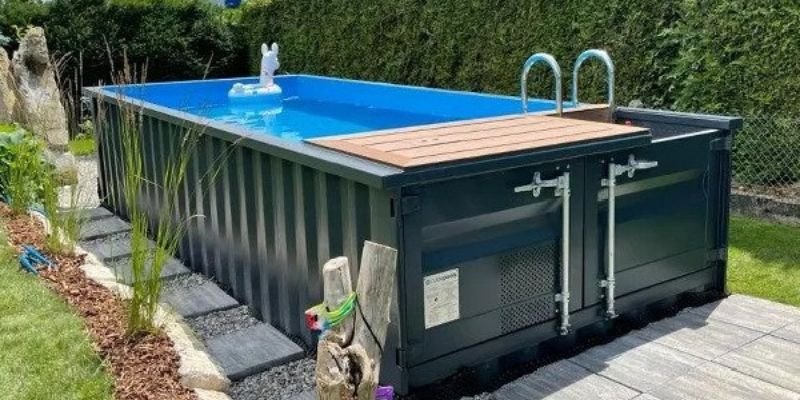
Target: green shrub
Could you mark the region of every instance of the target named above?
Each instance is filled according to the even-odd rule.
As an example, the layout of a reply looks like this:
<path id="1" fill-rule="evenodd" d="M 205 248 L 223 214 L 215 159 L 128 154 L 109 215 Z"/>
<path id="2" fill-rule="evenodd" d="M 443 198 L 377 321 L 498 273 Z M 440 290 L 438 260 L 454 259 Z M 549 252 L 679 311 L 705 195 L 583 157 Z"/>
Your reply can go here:
<path id="1" fill-rule="evenodd" d="M 58 56 L 71 54 L 67 66 L 68 76 L 72 76 L 72 71 L 79 71 L 81 75 L 78 79 L 86 85 L 95 85 L 98 81 L 111 82 L 109 49 L 116 63 L 120 65 L 123 52 L 127 54 L 130 63 L 138 65 L 148 64 L 147 81 L 194 79 L 241 74 L 246 69 L 242 44 L 236 39 L 223 9 L 204 0 L 54 0 L 50 7 L 45 26 L 51 51 Z"/>
<path id="2" fill-rule="evenodd" d="M 43 160 L 43 145 L 25 131 L 17 130 L 17 131 L 0 135 L 0 191 L 11 208 L 18 213 L 22 213 L 39 201 L 41 196 L 44 179 L 48 167 Z"/>

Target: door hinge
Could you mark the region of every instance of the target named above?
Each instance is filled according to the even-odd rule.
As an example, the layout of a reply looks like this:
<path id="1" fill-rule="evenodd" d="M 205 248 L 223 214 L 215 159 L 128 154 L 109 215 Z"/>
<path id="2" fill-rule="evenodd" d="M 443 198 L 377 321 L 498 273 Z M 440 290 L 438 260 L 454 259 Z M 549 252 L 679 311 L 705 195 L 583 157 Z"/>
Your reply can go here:
<path id="1" fill-rule="evenodd" d="M 402 198 L 401 203 L 401 209 L 402 215 L 406 215 L 411 214 L 417 212 L 421 210 L 421 200 L 419 196 L 407 196 Z"/>
<path id="2" fill-rule="evenodd" d="M 711 151 L 731 151 L 733 144 L 733 136 L 726 136 L 724 137 L 716 138 L 711 141 Z"/>
<path id="3" fill-rule="evenodd" d="M 404 366 L 406 365 L 407 353 L 408 352 L 403 349 L 400 348 L 396 349 L 396 364 L 400 366 Z"/>
<path id="4" fill-rule="evenodd" d="M 728 247 L 724 247 L 720 248 L 709 250 L 707 256 L 707 260 L 712 262 L 721 261 L 726 261 L 728 257 Z"/>

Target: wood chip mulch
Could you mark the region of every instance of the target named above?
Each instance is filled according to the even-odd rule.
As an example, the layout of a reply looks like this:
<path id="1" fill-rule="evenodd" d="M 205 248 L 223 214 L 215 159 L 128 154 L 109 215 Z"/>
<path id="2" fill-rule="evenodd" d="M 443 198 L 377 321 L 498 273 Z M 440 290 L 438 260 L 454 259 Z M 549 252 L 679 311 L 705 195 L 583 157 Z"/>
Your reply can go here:
<path id="1" fill-rule="evenodd" d="M 79 267 L 83 264 L 83 256 L 69 255 L 56 255 L 47 253 L 46 255 L 58 266 L 53 270 L 40 269 L 41 275 L 51 288 L 61 295 L 83 319 L 97 351 L 114 377 L 114 399 L 119 400 L 154 400 L 159 399 L 182 400 L 197 399 L 195 393 L 182 385 L 178 373 L 179 359 L 168 336 L 161 332 L 137 337 L 126 336 L 127 316 L 124 302 L 108 289 L 87 278 Z M 27 215 L 14 216 L 5 204 L 0 204 L 0 215 L 6 223 L 10 242 L 19 248 L 26 244 L 34 245 L 40 249 L 44 249 L 44 229 L 39 221 Z"/>

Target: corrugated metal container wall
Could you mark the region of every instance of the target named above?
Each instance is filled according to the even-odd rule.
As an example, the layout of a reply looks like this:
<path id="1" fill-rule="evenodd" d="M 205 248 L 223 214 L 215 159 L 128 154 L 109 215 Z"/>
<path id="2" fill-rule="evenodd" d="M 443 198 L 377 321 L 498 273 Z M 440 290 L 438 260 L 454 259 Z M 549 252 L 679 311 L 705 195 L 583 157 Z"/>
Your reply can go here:
<path id="1" fill-rule="evenodd" d="M 341 255 L 347 256 L 356 277 L 362 241 L 369 240 L 396 247 L 396 226 L 391 193 L 262 152 L 236 141 L 227 140 L 190 122 L 171 122 L 145 114 L 141 130 L 145 185 L 141 194 L 140 207 L 150 216 L 151 228 L 155 226 L 164 195 L 161 185 L 168 160 L 177 160 L 176 154 L 187 134 L 200 134 L 199 141 L 193 149 L 186 177 L 178 197 L 177 221 L 189 220 L 188 231 L 179 248 L 179 257 L 193 269 L 216 279 L 241 301 L 253 306 L 265 320 L 293 335 L 303 337 L 308 343 L 310 336 L 303 323 L 303 313 L 306 308 L 321 301 L 321 265 L 329 259 Z M 100 161 L 100 190 L 106 204 L 122 216 L 127 216 L 123 192 L 123 159 L 120 138 L 120 108 L 105 100 L 101 117 L 106 123 L 98 126 Z"/>

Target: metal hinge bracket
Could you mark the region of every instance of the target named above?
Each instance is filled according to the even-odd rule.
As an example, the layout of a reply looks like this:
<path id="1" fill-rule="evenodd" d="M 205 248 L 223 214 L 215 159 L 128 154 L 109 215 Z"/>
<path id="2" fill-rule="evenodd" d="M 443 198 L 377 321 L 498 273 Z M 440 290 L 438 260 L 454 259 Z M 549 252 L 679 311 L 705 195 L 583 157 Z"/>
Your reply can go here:
<path id="1" fill-rule="evenodd" d="M 724 137 L 716 138 L 711 141 L 711 151 L 731 151 L 733 146 L 733 136 L 726 136 Z"/>
<path id="2" fill-rule="evenodd" d="M 530 184 L 519 186 L 514 189 L 515 193 L 521 193 L 530 191 L 534 197 L 538 197 L 540 195 L 543 188 L 554 188 L 556 197 L 563 196 L 565 191 L 569 189 L 569 184 L 567 179 L 563 174 L 553 179 L 545 180 L 541 180 L 541 173 L 537 171 L 534 174 L 532 182 Z"/>
<path id="3" fill-rule="evenodd" d="M 654 168 L 658 166 L 658 161 L 637 160 L 633 154 L 630 154 L 628 158 L 628 164 L 613 164 L 614 177 L 626 174 L 629 178 L 633 178 L 636 170 L 642 170 Z M 609 178 L 605 178 L 601 180 L 601 185 L 605 187 L 610 184 Z"/>

